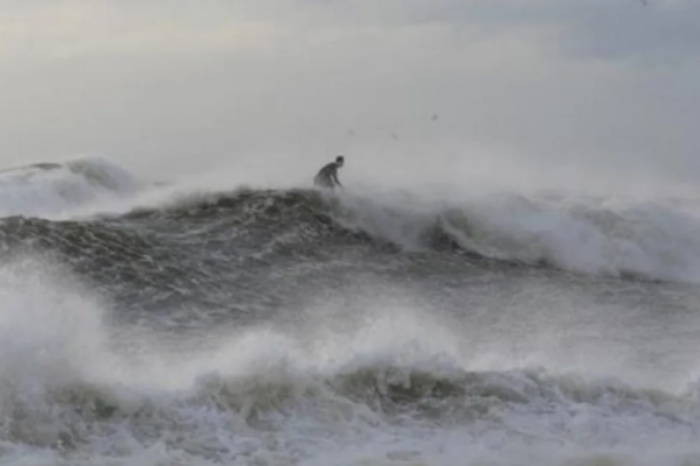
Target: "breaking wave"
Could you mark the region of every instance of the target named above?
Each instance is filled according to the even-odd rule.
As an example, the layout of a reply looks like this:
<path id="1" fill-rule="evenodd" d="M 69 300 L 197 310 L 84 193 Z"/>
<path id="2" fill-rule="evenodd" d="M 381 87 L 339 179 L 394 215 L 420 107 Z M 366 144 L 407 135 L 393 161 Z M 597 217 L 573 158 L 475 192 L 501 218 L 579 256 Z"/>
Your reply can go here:
<path id="1" fill-rule="evenodd" d="M 700 413 L 696 392 L 674 393 L 635 387 L 618 382 L 525 368 L 478 370 L 450 327 L 423 313 L 403 314 L 399 333 L 394 316 L 378 314 L 373 321 L 359 321 L 353 331 L 338 331 L 315 319 L 308 328 L 291 331 L 271 325 L 242 326 L 234 331 L 211 332 L 205 341 L 169 341 L 158 335 L 112 324 L 103 311 L 108 305 L 77 284 L 59 267 L 27 259 L 1 267 L 3 310 L 0 328 L 0 440 L 5 464 L 14 464 L 31 450 L 34 464 L 51 464 L 65 457 L 91 464 L 138 460 L 147 464 L 177 463 L 228 464 L 309 462 L 329 460 L 331 453 L 346 445 L 370 441 L 372 461 L 448 463 L 460 454 L 464 464 L 518 464 L 513 452 L 520 448 L 529 455 L 542 455 L 552 464 L 588 464 L 610 457 L 606 464 L 641 464 L 637 451 L 650 431 L 666 437 L 667 443 L 683 447 L 664 457 L 680 461 L 700 455 L 694 445 Z M 422 447 L 421 439 L 443 438 L 441 452 Z M 587 450 L 566 449 L 567 438 L 591 446 Z M 348 464 L 365 464 L 369 459 L 344 457 Z M 400 441 L 406 429 L 412 429 L 412 442 Z M 41 289 L 42 293 L 26 293 L 26 288 Z M 528 446 L 537 439 L 538 451 Z"/>
<path id="2" fill-rule="evenodd" d="M 85 157 L 58 163 L 39 163 L 8 169 L 0 170 L 0 217 L 19 215 L 53 218 L 60 218 L 68 216 L 83 207 L 130 195 L 143 188 L 145 184 L 127 171 L 105 159 L 97 157 Z"/>
<path id="3" fill-rule="evenodd" d="M 628 276 L 656 280 L 697 282 L 700 277 L 700 219 L 691 204 L 662 200 L 622 200 L 618 199 L 506 194 L 479 195 L 464 199 L 431 199 L 414 194 L 376 195 L 343 192 L 331 197 L 308 189 L 274 190 L 238 189 L 230 192 L 178 191 L 170 187 L 160 196 L 150 190 L 148 199 L 134 195 L 142 187 L 133 176 L 102 161 L 91 160 L 6 172 L 1 179 L 0 206 L 6 219 L 0 228 L 5 239 L 13 229 L 23 238 L 33 237 L 30 230 L 52 230 L 57 237 L 61 231 L 90 230 L 96 235 L 106 228 L 96 221 L 103 218 L 114 226 L 118 220 L 147 223 L 197 222 L 204 231 L 226 228 L 236 240 L 249 236 L 248 246 L 265 249 L 271 243 L 300 248 L 323 237 L 330 248 L 334 237 L 343 242 L 349 237 L 394 247 L 407 252 L 438 250 L 461 251 L 475 257 L 534 266 L 546 266 L 579 273 L 614 276 Z M 95 215 L 59 225 L 46 223 L 59 216 L 70 219 L 69 212 L 83 212 L 88 203 Z M 133 195 L 110 214 L 105 196 Z M 31 217 L 45 217 L 43 221 Z"/>

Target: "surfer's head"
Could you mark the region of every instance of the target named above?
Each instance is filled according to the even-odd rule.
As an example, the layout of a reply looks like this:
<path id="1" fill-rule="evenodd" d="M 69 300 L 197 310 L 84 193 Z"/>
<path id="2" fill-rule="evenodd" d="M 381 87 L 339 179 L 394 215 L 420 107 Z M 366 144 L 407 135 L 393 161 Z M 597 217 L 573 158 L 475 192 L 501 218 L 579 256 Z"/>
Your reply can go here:
<path id="1" fill-rule="evenodd" d="M 335 161 L 338 166 L 343 166 L 344 162 L 344 157 L 341 155 L 340 155 L 336 157 Z"/>

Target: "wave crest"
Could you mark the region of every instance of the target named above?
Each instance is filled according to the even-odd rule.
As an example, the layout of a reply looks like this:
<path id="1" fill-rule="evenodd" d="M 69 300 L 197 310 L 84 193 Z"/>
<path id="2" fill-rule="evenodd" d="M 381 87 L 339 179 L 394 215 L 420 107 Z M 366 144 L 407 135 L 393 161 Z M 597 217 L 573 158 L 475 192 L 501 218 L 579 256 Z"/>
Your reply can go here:
<path id="1" fill-rule="evenodd" d="M 58 163 L 38 163 L 0 171 L 0 217 L 19 215 L 53 218 L 64 218 L 84 207 L 135 193 L 146 185 L 124 169 L 104 159 L 96 157 L 85 157 Z"/>
<path id="2" fill-rule="evenodd" d="M 352 234 L 378 244 L 391 245 L 409 252 L 436 250 L 467 253 L 473 256 L 513 263 L 551 267 L 581 273 L 640 277 L 657 280 L 699 281 L 700 276 L 700 222 L 695 209 L 673 202 L 554 197 L 528 197 L 517 195 L 492 195 L 458 201 L 431 201 L 418 197 L 391 198 L 346 194 L 326 196 L 311 190 L 281 191 L 242 190 L 234 192 L 187 198 L 160 209 L 142 210 L 141 215 L 160 217 L 220 219 L 235 216 L 250 225 L 262 222 L 274 229 L 291 228 L 303 223 L 305 233 L 323 231 L 327 234 L 345 235 Z"/>
<path id="3" fill-rule="evenodd" d="M 361 244 L 370 247 L 379 247 L 382 251 L 418 253 L 436 251 L 462 255 L 471 260 L 479 258 L 514 264 L 549 267 L 578 273 L 657 280 L 700 282 L 700 210 L 687 203 L 682 205 L 673 201 L 624 201 L 609 199 L 511 195 L 484 195 L 467 199 L 431 199 L 415 195 L 371 195 L 345 192 L 330 196 L 313 190 L 260 190 L 245 188 L 230 192 L 182 193 L 150 207 L 133 207 L 123 214 L 102 215 L 94 218 L 93 227 L 101 220 L 115 224 L 121 221 L 147 226 L 150 231 L 160 233 L 181 229 L 184 240 L 188 230 L 210 238 L 210 244 L 234 245 L 241 250 L 307 255 L 322 254 L 324 249 L 339 245 Z M 73 167 L 106 187 L 104 177 L 111 174 L 88 163 L 87 168 Z"/>

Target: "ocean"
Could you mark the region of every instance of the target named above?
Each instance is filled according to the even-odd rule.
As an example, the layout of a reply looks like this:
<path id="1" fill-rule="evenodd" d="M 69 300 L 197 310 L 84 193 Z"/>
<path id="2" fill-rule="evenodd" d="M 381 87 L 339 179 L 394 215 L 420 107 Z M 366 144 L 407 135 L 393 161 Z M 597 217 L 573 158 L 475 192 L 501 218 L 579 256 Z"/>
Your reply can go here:
<path id="1" fill-rule="evenodd" d="M 303 186 L 280 189 L 242 185 L 222 189 L 142 179 L 103 159 L 79 159 L 70 162 L 21 167 L 0 172 L 0 465 L 300 465 L 329 466 L 700 465 L 700 306 L 700 198 L 640 197 L 503 190 L 468 196 L 431 195 L 409 189 L 372 193 L 350 187 L 331 195 Z"/>

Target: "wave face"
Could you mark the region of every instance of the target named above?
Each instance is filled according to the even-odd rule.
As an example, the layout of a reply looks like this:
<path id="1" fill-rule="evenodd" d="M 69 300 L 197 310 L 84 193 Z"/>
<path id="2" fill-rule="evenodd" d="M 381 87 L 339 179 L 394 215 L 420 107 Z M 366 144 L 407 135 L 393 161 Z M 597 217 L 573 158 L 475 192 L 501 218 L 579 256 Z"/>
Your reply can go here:
<path id="1" fill-rule="evenodd" d="M 0 464 L 110 464 L 510 465 L 533 464 L 578 465 L 694 464 L 700 462 L 700 411 L 697 370 L 699 228 L 692 200 L 626 201 L 596 198 L 485 193 L 468 199 L 430 197 L 416 193 L 322 193 L 307 189 L 206 189 L 145 182 L 103 160 L 87 159 L 63 164 L 42 164 L 0 172 L 0 299 Z"/>

